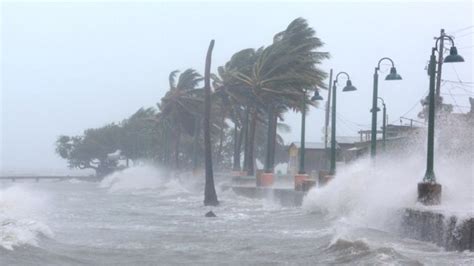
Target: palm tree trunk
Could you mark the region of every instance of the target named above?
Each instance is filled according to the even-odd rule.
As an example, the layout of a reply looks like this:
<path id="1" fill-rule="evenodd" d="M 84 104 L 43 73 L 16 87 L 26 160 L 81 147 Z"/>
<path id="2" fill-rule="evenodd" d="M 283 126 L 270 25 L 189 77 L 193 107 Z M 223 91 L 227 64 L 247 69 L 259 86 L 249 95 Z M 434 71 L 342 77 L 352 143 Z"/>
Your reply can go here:
<path id="1" fill-rule="evenodd" d="M 179 164 L 179 155 L 180 141 L 181 131 L 182 130 L 178 129 L 176 138 L 175 147 L 175 166 L 176 170 L 179 170 L 180 165 Z"/>
<path id="2" fill-rule="evenodd" d="M 193 143 L 193 171 L 197 171 L 198 169 L 198 152 L 199 144 L 200 126 L 200 121 L 199 117 L 196 117 L 195 120 L 194 130 Z"/>
<path id="3" fill-rule="evenodd" d="M 238 127 L 237 123 L 235 123 L 234 132 L 234 145 L 233 164 L 233 171 L 241 171 L 240 158 L 241 151 L 241 147 L 242 135 L 243 137 L 242 131 L 239 131 L 239 127 Z"/>
<path id="4" fill-rule="evenodd" d="M 226 114 L 225 110 L 222 114 L 221 126 L 220 130 L 219 143 L 217 157 L 217 165 L 219 169 L 222 164 L 222 156 L 223 142 L 225 130 L 224 132 L 224 126 Z"/>
<path id="5" fill-rule="evenodd" d="M 272 156 L 270 157 L 271 161 L 271 165 L 273 166 L 273 170 L 274 170 L 275 164 L 275 155 L 276 147 L 277 131 L 278 115 L 276 114 L 275 113 L 273 117 L 273 121 L 272 144 L 272 148 L 271 152 Z"/>
<path id="6" fill-rule="evenodd" d="M 274 167 L 274 149 L 275 143 L 274 126 L 275 119 L 274 118 L 274 113 L 273 106 L 274 105 L 270 104 L 267 111 L 268 113 L 268 118 L 267 139 L 267 145 L 266 150 L 265 165 L 264 170 L 265 168 L 265 173 L 273 173 Z"/>
<path id="7" fill-rule="evenodd" d="M 243 168 L 246 172 L 248 170 L 249 158 L 249 149 L 248 151 L 249 145 L 249 109 L 248 105 L 245 109 L 245 117 L 243 129 L 244 139 L 244 157 Z"/>
<path id="8" fill-rule="evenodd" d="M 233 123 L 234 123 L 233 150 L 233 154 L 232 171 L 239 171 L 239 173 L 241 169 L 240 166 L 240 155 L 241 139 L 239 119 L 237 113 L 236 108 L 233 107 L 231 110 L 231 118 Z"/>
<path id="9" fill-rule="evenodd" d="M 163 161 L 164 165 L 169 165 L 170 161 L 170 155 L 171 151 L 170 150 L 169 135 L 169 129 L 164 129 L 163 135 L 162 137 L 163 151 L 162 149 Z"/>
<path id="10" fill-rule="evenodd" d="M 248 149 L 248 163 L 247 174 L 252 177 L 255 173 L 255 164 L 254 166 L 255 160 L 255 155 L 254 157 L 255 147 L 254 145 L 255 141 L 255 137 L 257 122 L 257 111 L 254 107 L 251 111 L 251 122 L 249 126 L 249 130 Z"/>
<path id="11" fill-rule="evenodd" d="M 216 206 L 220 203 L 218 201 L 214 183 L 212 163 L 211 141 L 210 130 L 210 123 L 211 101 L 210 74 L 212 52 L 214 44 L 214 39 L 210 43 L 206 57 L 205 72 L 204 78 L 205 84 L 204 91 L 205 89 L 205 99 L 204 103 L 205 107 L 204 120 L 204 132 L 205 154 L 205 173 L 206 177 L 205 180 L 204 203 L 205 206 Z"/>

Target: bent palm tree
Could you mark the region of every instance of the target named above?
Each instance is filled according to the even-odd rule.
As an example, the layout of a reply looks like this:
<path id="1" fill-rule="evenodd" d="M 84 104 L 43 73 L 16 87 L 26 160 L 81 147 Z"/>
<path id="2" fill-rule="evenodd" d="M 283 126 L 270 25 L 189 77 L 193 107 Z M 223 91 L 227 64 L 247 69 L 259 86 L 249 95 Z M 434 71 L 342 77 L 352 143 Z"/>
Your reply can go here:
<path id="1" fill-rule="evenodd" d="M 263 106 L 267 108 L 269 129 L 268 133 L 270 139 L 274 139 L 276 135 L 274 131 L 275 107 L 284 110 L 289 108 L 300 111 L 303 103 L 312 104 L 306 95 L 306 90 L 314 90 L 318 87 L 325 88 L 323 81 L 326 76 L 325 72 L 316 67 L 324 59 L 329 57 L 328 53 L 314 51 L 324 44 L 316 37 L 314 31 L 303 18 L 297 18 L 283 31 L 275 35 L 273 44 L 260 51 L 250 73 L 236 72 L 234 77 L 250 90 L 254 97 L 251 110 L 250 137 L 250 155 L 252 156 L 256 122 L 258 118 L 257 107 Z M 266 160 L 267 164 L 265 168 L 268 172 L 273 172 L 272 160 Z M 268 141 L 267 146 L 268 151 L 274 150 L 274 141 Z M 253 174 L 252 157 L 248 170 L 249 174 Z M 268 156 L 272 156 L 269 151 Z"/>
<path id="2" fill-rule="evenodd" d="M 216 112 L 221 115 L 222 119 L 228 118 L 234 123 L 234 135 L 233 140 L 234 144 L 233 161 L 233 171 L 241 171 L 240 161 L 240 157 L 242 140 L 247 130 L 246 120 L 244 119 L 246 106 L 253 96 L 249 92 L 249 90 L 242 86 L 241 82 L 233 76 L 238 72 L 246 73 L 249 74 L 256 59 L 256 50 L 248 48 L 240 51 L 234 54 L 228 62 L 223 66 L 218 67 L 218 75 L 212 75 L 213 85 L 215 92 L 213 95 L 219 108 L 220 109 Z"/>
<path id="3" fill-rule="evenodd" d="M 169 80 L 170 89 L 161 100 L 161 104 L 159 106 L 161 112 L 158 116 L 159 120 L 167 120 L 171 126 L 166 129 L 172 131 L 165 134 L 171 136 L 172 133 L 175 137 L 174 149 L 175 161 L 175 167 L 179 168 L 179 153 L 181 135 L 183 132 L 190 136 L 195 135 L 195 120 L 198 119 L 202 112 L 201 108 L 203 101 L 203 93 L 202 89 L 196 89 L 197 85 L 202 81 L 202 77 L 193 69 L 187 69 L 180 75 L 176 84 L 176 76 L 179 71 L 174 71 L 170 73 Z"/>

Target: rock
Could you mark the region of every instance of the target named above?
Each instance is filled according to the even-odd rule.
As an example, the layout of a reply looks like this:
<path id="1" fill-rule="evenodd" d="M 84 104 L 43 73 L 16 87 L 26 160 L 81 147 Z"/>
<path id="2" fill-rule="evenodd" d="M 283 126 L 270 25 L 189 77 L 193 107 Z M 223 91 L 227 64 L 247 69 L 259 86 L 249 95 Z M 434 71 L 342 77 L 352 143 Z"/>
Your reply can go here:
<path id="1" fill-rule="evenodd" d="M 206 217 L 218 217 L 211 211 L 210 211 L 206 213 L 205 216 Z"/>

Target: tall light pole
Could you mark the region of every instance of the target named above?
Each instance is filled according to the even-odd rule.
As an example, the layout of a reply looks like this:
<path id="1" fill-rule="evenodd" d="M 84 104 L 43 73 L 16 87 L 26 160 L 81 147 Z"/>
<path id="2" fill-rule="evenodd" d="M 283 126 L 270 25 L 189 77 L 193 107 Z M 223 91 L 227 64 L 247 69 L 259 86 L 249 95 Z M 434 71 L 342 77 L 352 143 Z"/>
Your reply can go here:
<path id="1" fill-rule="evenodd" d="M 386 76 L 385 80 L 402 80 L 401 76 L 397 72 L 392 59 L 388 57 L 384 57 L 379 60 L 377 67 L 375 67 L 374 77 L 373 84 L 373 93 L 372 110 L 377 110 L 378 88 L 378 73 L 380 69 L 380 65 L 382 61 L 387 60 L 391 62 L 391 66 L 390 73 Z M 371 135 L 371 148 L 370 153 L 372 158 L 376 157 L 376 152 L 377 130 L 377 112 L 372 112 Z"/>
<path id="2" fill-rule="evenodd" d="M 383 115 L 382 135 L 383 147 L 385 150 L 386 140 L 386 124 L 387 120 L 386 113 L 386 105 L 383 99 L 384 98 L 378 97 L 378 99 L 382 101 L 383 108 L 383 112 L 382 117 Z M 378 108 L 377 106 L 376 111 L 379 112 L 380 110 L 379 106 Z M 373 112 L 373 109 L 371 109 L 371 112 Z"/>
<path id="3" fill-rule="evenodd" d="M 302 109 L 301 134 L 299 154 L 300 155 L 299 162 L 299 166 L 298 173 L 295 177 L 295 189 L 297 190 L 301 190 L 304 179 L 308 178 L 308 176 L 305 171 L 305 131 L 306 109 L 306 92 L 305 90 L 305 95 L 302 101 Z M 320 96 L 319 92 L 316 88 L 314 95 L 311 99 L 311 101 L 323 100 L 322 96 Z"/>
<path id="4" fill-rule="evenodd" d="M 306 101 L 305 103 L 306 97 L 306 92 L 305 90 L 305 95 L 302 102 L 302 108 L 301 115 L 302 113 L 301 120 L 301 130 L 300 147 L 299 156 L 300 154 L 299 163 L 299 168 L 298 173 L 299 175 L 306 174 L 304 167 L 305 151 L 305 128 L 306 108 Z"/>
<path id="5" fill-rule="evenodd" d="M 324 140 L 324 144 L 325 152 L 327 152 L 328 140 L 328 132 L 330 107 L 331 95 L 331 90 L 333 73 L 333 69 L 330 69 L 328 91 L 328 98 L 326 103 L 325 116 L 325 125 L 324 129 L 325 133 Z"/>
<path id="6" fill-rule="evenodd" d="M 356 89 L 352 84 L 349 74 L 345 72 L 339 72 L 336 76 L 335 80 L 333 81 L 332 92 L 332 103 L 331 126 L 331 149 L 330 164 L 330 168 L 329 175 L 332 176 L 335 174 L 336 168 L 336 90 L 336 85 L 338 82 L 339 75 L 345 75 L 347 78 L 346 86 L 343 89 L 344 92 L 351 91 L 355 91 Z"/>
<path id="7" fill-rule="evenodd" d="M 382 143 L 384 150 L 385 148 L 385 142 L 387 138 L 387 106 L 385 105 L 385 101 L 381 98 L 383 97 L 378 97 L 376 98 L 382 101 L 383 110 L 382 115 L 383 119 L 382 126 Z M 378 107 L 376 108 L 377 112 L 380 112 L 380 108 Z M 373 112 L 373 109 L 370 109 L 370 112 Z"/>
<path id="8" fill-rule="evenodd" d="M 438 60 L 437 65 L 437 72 L 438 74 L 436 80 L 436 98 L 441 100 L 440 95 L 441 77 L 443 60 Z M 443 58 L 444 48 L 444 40 L 445 40 L 444 36 L 446 36 L 445 34 L 445 30 L 441 28 L 440 33 L 439 47 L 438 52 L 439 58 Z"/>
<path id="9" fill-rule="evenodd" d="M 383 148 L 385 151 L 386 141 L 386 129 L 387 125 L 386 124 L 387 120 L 386 113 L 386 105 L 384 101 L 381 97 L 377 97 L 382 101 L 383 109 L 383 121 L 382 125 L 383 127 L 382 136 L 383 144 Z"/>
<path id="10" fill-rule="evenodd" d="M 435 47 L 432 48 L 428 69 L 429 81 L 429 91 L 428 102 L 429 106 L 428 121 L 428 130 L 427 153 L 427 168 L 422 182 L 418 184 L 418 201 L 426 205 L 435 205 L 440 203 L 441 199 L 441 185 L 437 183 L 434 171 L 434 136 L 435 108 L 436 101 L 435 96 L 436 61 L 435 51 L 438 51 L 438 42 L 442 39 L 448 39 L 451 43 L 450 54 L 444 59 L 444 63 L 464 62 L 464 59 L 457 53 L 457 49 L 454 44 L 454 40 L 450 36 L 442 35 L 436 39 Z M 438 60 L 443 60 L 440 53 L 438 53 L 439 57 Z"/>

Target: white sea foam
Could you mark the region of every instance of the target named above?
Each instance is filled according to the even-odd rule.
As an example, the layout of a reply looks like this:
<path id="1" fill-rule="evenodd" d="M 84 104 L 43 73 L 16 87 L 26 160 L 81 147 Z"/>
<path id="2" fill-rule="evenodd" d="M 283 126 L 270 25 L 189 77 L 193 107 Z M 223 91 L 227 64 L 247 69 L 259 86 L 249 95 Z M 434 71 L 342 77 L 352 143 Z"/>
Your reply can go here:
<path id="1" fill-rule="evenodd" d="M 38 241 L 40 236 L 52 237 L 52 233 L 49 227 L 41 221 L 41 213 L 45 212 L 47 197 L 42 194 L 17 185 L 0 190 L 0 247 L 11 250 L 16 246 L 27 245 L 38 245 Z"/>
<path id="2" fill-rule="evenodd" d="M 137 190 L 146 189 L 153 189 L 162 186 L 164 180 L 160 172 L 156 168 L 149 166 L 138 166 L 125 169 L 121 171 L 115 172 L 111 174 L 104 178 L 100 184 L 100 187 L 104 188 L 108 188 L 110 192 L 125 191 Z"/>
<path id="3" fill-rule="evenodd" d="M 85 182 L 76 178 L 71 178 L 73 179 L 68 179 L 70 180 L 66 181 L 72 184 L 77 184 Z"/>
<path id="4" fill-rule="evenodd" d="M 364 226 L 382 229 L 389 229 L 399 224 L 400 215 L 396 212 L 407 207 L 421 207 L 417 203 L 417 183 L 422 181 L 425 171 L 425 157 L 424 143 L 412 147 L 411 152 L 393 155 L 379 156 L 374 164 L 367 158 L 358 161 L 344 167 L 339 167 L 337 174 L 333 180 L 325 187 L 312 189 L 304 199 L 303 208 L 312 212 L 316 211 L 325 213 L 330 216 L 336 218 L 344 217 L 350 223 L 360 226 Z M 455 214 L 462 216 L 473 216 L 473 192 L 472 157 L 468 156 L 449 157 L 443 155 L 446 151 L 438 151 L 435 158 L 437 163 L 435 169 L 437 181 L 442 184 L 442 205 L 430 207 L 422 207 L 442 212 L 458 212 Z"/>
<path id="5" fill-rule="evenodd" d="M 171 179 L 166 182 L 165 182 L 163 186 L 164 190 L 161 194 L 161 195 L 166 196 L 170 196 L 178 194 L 186 193 L 190 192 L 185 188 L 179 180 L 175 179 Z"/>
<path id="6" fill-rule="evenodd" d="M 163 171 L 155 167 L 144 165 L 128 168 L 114 173 L 104 178 L 99 186 L 102 188 L 107 188 L 109 192 L 135 192 L 145 190 L 158 190 L 160 191 L 159 195 L 164 196 L 169 196 L 189 192 L 182 184 L 178 178 L 171 178 Z"/>

